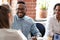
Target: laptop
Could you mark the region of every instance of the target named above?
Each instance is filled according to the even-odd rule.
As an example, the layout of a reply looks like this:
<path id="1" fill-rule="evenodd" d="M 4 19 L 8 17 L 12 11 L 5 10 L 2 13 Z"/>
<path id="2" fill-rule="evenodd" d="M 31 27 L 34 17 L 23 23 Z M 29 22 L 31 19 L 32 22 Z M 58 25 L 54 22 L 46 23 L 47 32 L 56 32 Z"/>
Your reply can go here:
<path id="1" fill-rule="evenodd" d="M 53 36 L 52 40 L 60 40 L 60 34 L 56 33 L 53 35 Z"/>

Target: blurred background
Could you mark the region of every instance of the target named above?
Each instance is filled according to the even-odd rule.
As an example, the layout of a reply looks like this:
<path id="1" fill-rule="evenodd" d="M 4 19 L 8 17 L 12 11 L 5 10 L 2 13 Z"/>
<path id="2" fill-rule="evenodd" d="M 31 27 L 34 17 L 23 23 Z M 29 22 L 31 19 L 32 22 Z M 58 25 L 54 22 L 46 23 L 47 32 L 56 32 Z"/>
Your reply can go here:
<path id="1" fill-rule="evenodd" d="M 41 20 L 41 18 L 44 19 L 52 15 L 53 15 L 53 8 L 55 4 L 60 2 L 60 0 L 56 1 L 58 0 L 0 0 L 0 4 L 5 3 L 9 3 L 11 5 L 12 9 L 12 14 L 15 15 L 16 14 L 15 9 L 16 11 L 16 7 L 17 1 L 25 1 L 26 3 L 27 8 L 28 12 L 27 10 L 27 15 L 34 19 L 35 20 Z M 41 12 L 44 11 L 43 13 Z M 43 15 L 44 15 L 44 16 L 43 17 Z"/>
<path id="2" fill-rule="evenodd" d="M 16 7 L 18 1 L 25 1 L 26 3 L 27 11 L 27 15 L 34 19 L 36 22 L 42 22 L 40 21 L 44 22 L 48 19 L 47 18 L 53 15 L 53 8 L 55 4 L 60 2 L 60 0 L 56 1 L 58 0 L 0 0 L 0 5 L 4 3 L 7 4 L 5 3 L 9 3 L 12 8 L 12 11 L 13 17 L 16 13 L 16 9 L 17 5 Z"/>
<path id="3" fill-rule="evenodd" d="M 44 31 L 41 25 L 42 24 L 43 24 L 44 28 L 45 27 L 47 19 L 51 16 L 52 16 L 54 12 L 53 13 L 53 8 L 56 3 L 60 3 L 60 0 L 4 0 L 0 0 L 0 5 L 4 3 L 5 4 L 9 3 L 10 5 L 12 10 L 12 14 L 13 16 L 16 15 L 16 11 L 17 3 L 19 1 L 24 1 L 26 4 L 27 10 L 26 15 L 34 19 L 35 21 L 35 23 L 42 23 L 40 24 L 38 26 L 40 25 L 40 26 L 44 32 L 45 34 L 45 28 Z"/>

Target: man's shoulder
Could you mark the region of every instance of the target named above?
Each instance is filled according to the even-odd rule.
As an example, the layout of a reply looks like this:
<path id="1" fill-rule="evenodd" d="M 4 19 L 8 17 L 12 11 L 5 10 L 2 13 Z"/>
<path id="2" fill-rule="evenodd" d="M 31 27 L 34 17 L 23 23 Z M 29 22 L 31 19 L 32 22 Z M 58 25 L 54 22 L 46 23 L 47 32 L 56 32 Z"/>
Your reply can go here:
<path id="1" fill-rule="evenodd" d="M 25 16 L 25 20 L 27 20 L 30 21 L 28 20 L 34 21 L 31 17 L 27 16 Z"/>
<path id="2" fill-rule="evenodd" d="M 25 16 L 25 19 L 30 20 L 32 20 L 32 18 L 28 16 Z"/>
<path id="3" fill-rule="evenodd" d="M 34 23 L 34 21 L 31 17 L 27 16 L 25 16 L 25 19 L 27 22 Z"/>

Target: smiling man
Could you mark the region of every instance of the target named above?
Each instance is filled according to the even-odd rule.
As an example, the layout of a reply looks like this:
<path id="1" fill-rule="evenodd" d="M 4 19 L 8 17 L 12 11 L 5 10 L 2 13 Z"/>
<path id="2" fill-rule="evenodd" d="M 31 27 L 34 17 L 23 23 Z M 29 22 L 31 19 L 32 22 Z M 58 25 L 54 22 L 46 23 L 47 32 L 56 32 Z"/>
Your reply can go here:
<path id="1" fill-rule="evenodd" d="M 25 3 L 26 2 L 20 1 L 17 3 L 18 8 L 17 6 L 17 13 L 14 17 L 14 20 L 13 27 L 11 28 L 19 30 L 20 29 L 24 35 L 28 38 L 28 34 L 31 33 L 35 36 L 41 36 L 41 34 L 37 28 L 35 24 L 33 19 L 27 16 L 26 15 L 26 11 L 27 11 Z"/>

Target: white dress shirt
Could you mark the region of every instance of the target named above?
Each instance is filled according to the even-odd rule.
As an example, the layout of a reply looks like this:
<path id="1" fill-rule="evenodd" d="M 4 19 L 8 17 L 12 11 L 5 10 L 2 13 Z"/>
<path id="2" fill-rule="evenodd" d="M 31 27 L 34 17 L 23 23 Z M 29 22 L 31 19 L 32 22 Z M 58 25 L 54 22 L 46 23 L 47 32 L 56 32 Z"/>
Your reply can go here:
<path id="1" fill-rule="evenodd" d="M 46 26 L 46 32 L 47 36 L 52 36 L 56 33 L 60 34 L 60 22 L 58 22 L 57 18 L 56 20 L 56 15 L 54 15 L 48 19 Z"/>
<path id="2" fill-rule="evenodd" d="M 0 40 L 27 40 L 25 36 L 24 36 L 20 30 L 19 31 L 11 29 L 0 29 Z"/>

